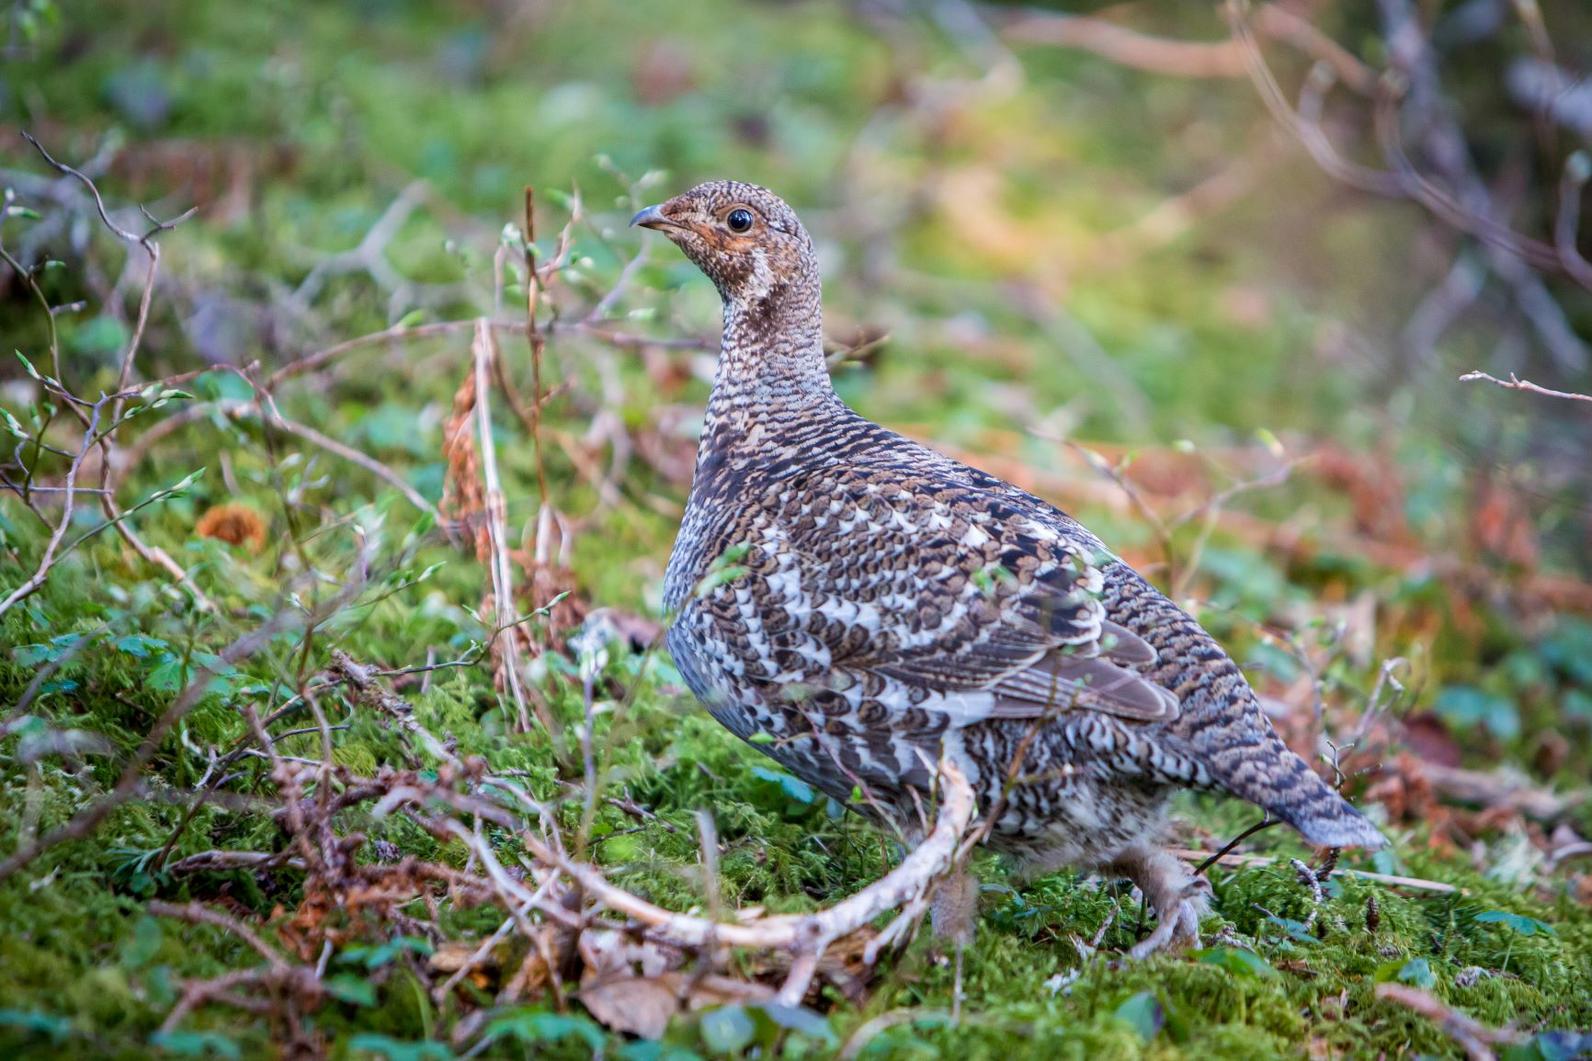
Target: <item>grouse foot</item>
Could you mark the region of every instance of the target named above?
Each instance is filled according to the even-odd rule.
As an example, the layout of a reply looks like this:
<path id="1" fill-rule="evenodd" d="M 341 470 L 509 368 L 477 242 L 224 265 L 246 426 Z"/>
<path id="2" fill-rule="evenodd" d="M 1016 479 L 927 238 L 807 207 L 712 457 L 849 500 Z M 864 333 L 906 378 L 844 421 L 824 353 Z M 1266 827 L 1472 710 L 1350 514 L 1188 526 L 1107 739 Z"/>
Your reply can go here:
<path id="1" fill-rule="evenodd" d="M 1198 921 L 1208 908 L 1209 884 L 1204 878 L 1195 876 L 1175 857 L 1157 848 L 1142 846 L 1131 849 L 1111 864 L 1110 869 L 1130 879 L 1140 890 L 1159 921 L 1152 933 L 1128 951 L 1132 960 L 1141 960 L 1163 949 L 1199 945 Z"/>
<path id="2" fill-rule="evenodd" d="M 935 935 L 962 946 L 973 940 L 978 908 L 979 886 L 977 878 L 964 867 L 957 867 L 935 885 L 930 901 L 931 922 Z"/>
<path id="3" fill-rule="evenodd" d="M 964 952 L 974 937 L 978 909 L 979 883 L 976 877 L 963 866 L 958 866 L 936 884 L 930 902 L 931 922 L 935 935 L 953 942 L 955 967 L 952 1009 L 952 1023 L 959 1020 L 963 995 L 963 974 Z"/>

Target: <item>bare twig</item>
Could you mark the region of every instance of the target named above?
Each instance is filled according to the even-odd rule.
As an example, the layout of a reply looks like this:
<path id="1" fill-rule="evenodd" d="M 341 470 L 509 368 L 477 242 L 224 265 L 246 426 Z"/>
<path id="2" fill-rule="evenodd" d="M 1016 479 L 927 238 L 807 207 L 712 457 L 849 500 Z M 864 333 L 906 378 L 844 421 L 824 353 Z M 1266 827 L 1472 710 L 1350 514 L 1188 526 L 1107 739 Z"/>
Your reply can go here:
<path id="1" fill-rule="evenodd" d="M 400 697 L 382 687 L 372 669 L 357 662 L 345 652 L 335 648 L 331 654 L 331 673 L 347 682 L 365 702 L 375 707 L 390 718 L 401 729 L 416 738 L 435 759 L 459 766 L 459 759 L 440 740 L 416 720 L 411 706 Z"/>
<path id="2" fill-rule="evenodd" d="M 81 182 L 92 197 L 101 220 L 105 227 L 123 241 L 148 245 L 152 237 L 177 226 L 198 212 L 196 206 L 166 221 L 162 221 L 152 218 L 147 210 L 142 211 L 146 219 L 150 220 L 152 227 L 140 234 L 122 228 L 111 219 L 100 193 L 93 180 L 81 171 L 54 158 L 30 132 L 22 131 L 21 136 L 35 148 L 48 164 L 59 172 L 70 176 Z"/>
<path id="3" fill-rule="evenodd" d="M 1243 76 L 1243 57 L 1231 41 L 1204 42 L 1179 40 L 1153 36 L 1095 17 L 1044 12 L 1024 11 L 1004 21 L 1001 34 L 1010 42 L 1072 47 L 1093 53 L 1118 64 L 1154 73 L 1187 78 L 1231 78 Z"/>
<path id="4" fill-rule="evenodd" d="M 199 609 L 213 611 L 214 605 L 186 572 L 165 550 L 145 543 L 116 504 L 110 481 L 114 452 L 112 432 L 123 423 L 122 415 L 136 358 L 146 330 L 160 263 L 160 247 L 153 237 L 171 229 L 194 214 L 196 207 L 166 222 L 153 217 L 145 207 L 139 209 L 152 226 L 140 234 L 122 228 L 110 219 L 101 194 L 92 179 L 80 170 L 55 159 L 29 132 L 21 133 L 53 169 L 80 182 L 91 195 L 103 225 L 125 243 L 138 244 L 149 260 L 139 303 L 137 317 L 120 362 L 117 392 L 111 396 L 108 420 L 112 428 L 96 438 L 82 407 L 89 404 L 67 393 L 61 378 L 59 342 L 54 321 L 56 311 L 49 303 L 31 271 L 26 270 L 1 248 L 0 255 L 16 270 L 44 308 L 48 322 L 49 345 L 55 377 L 70 410 L 102 453 L 98 499 L 108 525 L 145 561 L 164 570 L 189 592 Z M 72 514 L 72 497 L 68 491 L 63 504 L 63 522 Z M 48 574 L 48 565 L 40 573 Z"/>
<path id="5" fill-rule="evenodd" d="M 258 419 L 268 426 L 300 438 L 340 458 L 365 469 L 397 490 L 414 507 L 442 522 L 441 512 L 400 474 L 382 462 L 309 426 L 287 418 L 268 400 L 222 399 L 191 406 L 175 416 L 169 417 L 139 439 L 136 455 L 141 457 L 146 450 L 150 436 L 162 437 L 182 427 L 218 413 L 231 419 Z"/>
<path id="6" fill-rule="evenodd" d="M 1558 203 L 1554 223 L 1554 242 L 1562 264 L 1583 287 L 1592 290 L 1592 266 L 1580 251 L 1577 241 L 1580 217 L 1580 202 L 1583 191 L 1592 172 L 1592 157 L 1584 150 L 1572 154 L 1564 165 L 1560 182 Z"/>
<path id="7" fill-rule="evenodd" d="M 1351 869 L 1337 868 L 1335 873 L 1394 887 L 1401 887 L 1421 891 L 1446 894 L 1460 893 L 1461 889 L 1446 883 L 1419 878 Z M 1277 861 L 1274 857 L 1239 853 L 1219 853 L 1218 856 L 1222 861 L 1254 866 L 1269 866 Z M 1205 864 L 1213 860 L 1211 854 L 1202 850 L 1173 849 L 1169 852 L 1182 860 L 1201 863 L 1200 870 L 1205 869 Z"/>
<path id="8" fill-rule="evenodd" d="M 1469 1061 L 1492 1061 L 1496 1056 L 1495 1048 L 1520 1043 L 1524 1037 L 1512 1027 L 1492 1028 L 1449 1006 L 1429 992 L 1409 985 L 1388 982 L 1376 985 L 1376 997 L 1397 1003 L 1434 1022 L 1463 1049 Z"/>
<path id="9" fill-rule="evenodd" d="M 1273 819 L 1266 813 L 1260 821 L 1242 831 L 1215 853 L 1204 859 L 1193 872 L 1197 876 L 1202 875 L 1214 864 L 1218 862 L 1232 851 L 1247 838 L 1256 833 L 1280 823 L 1280 819 Z"/>
<path id="10" fill-rule="evenodd" d="M 1551 389 L 1538 385 L 1527 380 L 1522 380 L 1512 372 L 1507 380 L 1497 378 L 1480 370 L 1468 372 L 1459 377 L 1459 382 L 1485 381 L 1507 389 L 1518 390 L 1556 398 L 1587 402 L 1592 402 L 1592 395 Z"/>
<path id="11" fill-rule="evenodd" d="M 56 560 L 57 553 L 74 513 L 73 497 L 78 474 L 92 441 L 100 417 L 100 403 L 96 403 L 85 428 L 84 444 L 70 464 L 65 477 L 61 516 L 47 541 L 33 574 L 0 601 L 0 617 L 12 607 L 41 588 L 44 584 Z"/>
<path id="12" fill-rule="evenodd" d="M 207 924 L 224 929 L 245 942 L 263 957 L 273 969 L 280 971 L 286 969 L 289 964 L 279 951 L 265 943 L 251 928 L 236 919 L 197 902 L 178 904 L 155 899 L 147 905 L 147 909 L 154 914 L 177 918 L 196 924 Z"/>
<path id="13" fill-rule="evenodd" d="M 512 565 L 509 555 L 505 502 L 497 465 L 490 410 L 492 363 L 497 355 L 497 347 L 488 321 L 481 319 L 477 324 L 473 345 L 475 392 L 475 412 L 489 536 L 491 544 L 490 563 L 496 624 L 500 629 L 494 640 L 495 649 L 502 654 L 504 683 L 515 703 L 520 732 L 530 732 L 531 716 L 520 672 L 518 638 L 506 626 L 515 614 Z M 535 706 L 538 719 L 548 734 L 556 733 L 555 723 L 539 701 Z"/>

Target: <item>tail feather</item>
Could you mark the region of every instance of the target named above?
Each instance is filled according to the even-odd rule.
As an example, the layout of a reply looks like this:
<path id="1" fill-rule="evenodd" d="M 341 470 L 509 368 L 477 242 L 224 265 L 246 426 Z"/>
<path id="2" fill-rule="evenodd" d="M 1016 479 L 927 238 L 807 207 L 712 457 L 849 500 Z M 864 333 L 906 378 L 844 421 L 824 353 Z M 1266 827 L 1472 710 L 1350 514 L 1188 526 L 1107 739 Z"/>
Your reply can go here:
<path id="1" fill-rule="evenodd" d="M 1373 824 L 1309 767 L 1306 761 L 1288 749 L 1274 733 L 1268 734 L 1273 754 L 1282 760 L 1280 768 L 1273 771 L 1276 780 L 1252 786 L 1252 794 L 1226 786 L 1235 793 L 1258 803 L 1270 814 L 1281 819 L 1301 833 L 1311 843 L 1319 846 L 1378 848 L 1387 844 L 1386 839 Z M 1261 723 L 1271 728 L 1263 718 Z"/>
<path id="2" fill-rule="evenodd" d="M 1210 775 L 1213 787 L 1254 803 L 1299 831 L 1309 841 L 1320 846 L 1377 848 L 1387 843 L 1381 833 L 1279 738 L 1237 665 L 1197 622 L 1120 562 L 1107 569 L 1104 595 L 1108 616 L 1151 644 L 1157 650 L 1157 660 L 1145 673 L 1158 684 L 1177 693 L 1181 702 L 1178 715 L 1164 724 L 1167 731 L 1192 752 Z"/>

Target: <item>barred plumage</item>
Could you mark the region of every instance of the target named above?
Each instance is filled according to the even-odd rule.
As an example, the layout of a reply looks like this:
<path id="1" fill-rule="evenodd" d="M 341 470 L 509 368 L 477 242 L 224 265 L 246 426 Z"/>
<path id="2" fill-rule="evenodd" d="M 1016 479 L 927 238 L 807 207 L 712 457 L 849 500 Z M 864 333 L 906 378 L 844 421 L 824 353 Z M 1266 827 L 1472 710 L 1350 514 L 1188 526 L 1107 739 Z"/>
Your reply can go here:
<path id="1" fill-rule="evenodd" d="M 1032 495 L 869 422 L 842 404 L 830 385 L 823 356 L 819 276 L 810 240 L 789 206 L 758 186 L 720 180 L 638 213 L 634 223 L 664 231 L 715 283 L 724 301 L 724 335 L 687 510 L 666 574 L 665 600 L 675 615 L 666 642 L 684 677 L 715 716 L 740 737 L 773 736 L 763 751 L 845 803 L 862 788 L 866 806 L 911 826 L 942 749 L 957 757 L 988 812 L 999 809 L 987 843 L 1041 872 L 1065 865 L 1117 868 L 1140 883 L 1162 920 L 1145 951 L 1194 932 L 1198 894 L 1184 869 L 1155 848 L 1169 795 L 1180 786 L 1224 791 L 1258 803 L 1318 844 L 1378 846 L 1382 836 L 1278 739 L 1238 668 L 1202 628 L 1064 513 Z M 754 220 L 743 232 L 729 222 L 738 209 Z"/>

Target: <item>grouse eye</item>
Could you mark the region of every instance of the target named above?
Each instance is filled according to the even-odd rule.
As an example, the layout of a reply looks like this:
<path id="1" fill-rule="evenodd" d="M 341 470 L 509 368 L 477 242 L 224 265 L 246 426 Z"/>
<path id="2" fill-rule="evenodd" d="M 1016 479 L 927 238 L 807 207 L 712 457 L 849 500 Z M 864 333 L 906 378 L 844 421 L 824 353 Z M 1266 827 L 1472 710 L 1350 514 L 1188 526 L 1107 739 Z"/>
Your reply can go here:
<path id="1" fill-rule="evenodd" d="M 743 208 L 735 208 L 726 217 L 726 222 L 731 231 L 738 233 L 744 233 L 752 227 L 754 218 L 750 210 Z"/>

